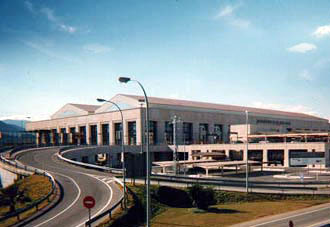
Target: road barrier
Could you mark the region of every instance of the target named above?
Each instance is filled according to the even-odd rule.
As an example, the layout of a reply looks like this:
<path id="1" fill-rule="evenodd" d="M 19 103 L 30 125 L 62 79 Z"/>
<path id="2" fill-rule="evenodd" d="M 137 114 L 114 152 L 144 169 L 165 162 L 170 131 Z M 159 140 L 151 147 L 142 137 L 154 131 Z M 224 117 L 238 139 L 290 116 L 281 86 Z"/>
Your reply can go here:
<path id="1" fill-rule="evenodd" d="M 22 174 L 19 170 L 23 170 L 25 174 L 25 176 L 30 175 L 37 174 L 35 175 L 40 175 L 44 176 L 48 178 L 52 185 L 51 191 L 48 194 L 29 205 L 23 208 L 18 209 L 14 212 L 8 214 L 2 217 L 0 217 L 0 222 L 12 217 L 16 216 L 18 220 L 20 220 L 20 216 L 19 215 L 24 212 L 33 208 L 34 207 L 38 210 L 39 203 L 40 204 L 46 200 L 48 200 L 49 203 L 50 201 L 50 196 L 56 193 L 56 184 L 55 180 L 52 175 L 48 173 L 45 171 L 32 167 L 21 164 L 7 159 L 1 155 L 0 156 L 0 161 L 5 164 L 14 167 L 15 171 L 17 171 L 13 173 Z M 9 170 L 12 171 L 13 169 Z"/>
<path id="2" fill-rule="evenodd" d="M 122 169 L 106 167 L 107 166 L 101 166 L 92 164 L 84 163 L 77 161 L 71 160 L 62 156 L 63 151 L 68 152 L 71 150 L 76 150 L 71 148 L 73 147 L 70 147 L 70 149 L 66 148 L 60 148 L 59 152 L 57 153 L 57 157 L 62 160 L 69 163 L 87 168 L 94 169 L 111 172 L 111 173 L 122 174 L 123 172 L 123 170 Z"/>

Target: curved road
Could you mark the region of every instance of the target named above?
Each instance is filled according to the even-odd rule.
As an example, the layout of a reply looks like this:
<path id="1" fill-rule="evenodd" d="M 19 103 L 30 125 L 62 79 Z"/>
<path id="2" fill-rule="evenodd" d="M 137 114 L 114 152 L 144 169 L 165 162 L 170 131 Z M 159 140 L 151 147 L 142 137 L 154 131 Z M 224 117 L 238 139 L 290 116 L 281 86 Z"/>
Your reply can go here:
<path id="1" fill-rule="evenodd" d="M 122 193 L 110 174 L 94 170 L 86 169 L 71 165 L 59 160 L 56 155 L 58 148 L 48 148 L 24 152 L 18 155 L 18 160 L 23 164 L 46 170 L 48 172 L 53 175 L 63 188 L 64 193 L 62 201 L 48 212 L 27 225 L 36 227 L 45 226 L 59 226 L 63 227 L 70 226 L 74 227 L 83 226 L 88 219 L 88 210 L 83 207 L 83 198 L 88 195 L 95 197 L 96 205 L 91 211 L 91 215 L 92 217 L 108 209 L 119 200 Z"/>

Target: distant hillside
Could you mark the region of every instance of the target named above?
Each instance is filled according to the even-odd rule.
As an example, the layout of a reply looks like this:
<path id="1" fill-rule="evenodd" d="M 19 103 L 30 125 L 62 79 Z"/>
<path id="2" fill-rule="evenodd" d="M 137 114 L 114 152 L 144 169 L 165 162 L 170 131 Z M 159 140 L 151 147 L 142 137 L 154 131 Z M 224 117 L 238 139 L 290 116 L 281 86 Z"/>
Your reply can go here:
<path id="1" fill-rule="evenodd" d="M 3 122 L 5 121 L 0 121 L 0 131 L 3 132 L 16 132 L 25 130 L 23 128 L 13 124 L 7 123 Z M 5 120 L 8 121 L 10 120 Z"/>

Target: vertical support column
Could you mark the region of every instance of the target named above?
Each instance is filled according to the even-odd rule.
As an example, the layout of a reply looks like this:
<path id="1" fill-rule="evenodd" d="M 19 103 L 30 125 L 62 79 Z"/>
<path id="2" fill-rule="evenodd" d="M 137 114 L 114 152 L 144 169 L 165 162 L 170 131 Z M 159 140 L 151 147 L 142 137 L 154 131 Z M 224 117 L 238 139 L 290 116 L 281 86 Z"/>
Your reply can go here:
<path id="1" fill-rule="evenodd" d="M 73 143 L 72 136 L 70 132 L 70 129 L 68 125 L 67 124 L 65 128 L 66 132 L 65 130 L 66 136 L 66 141 L 67 139 L 66 143 L 68 144 L 72 144 Z"/>
<path id="2" fill-rule="evenodd" d="M 40 136 L 40 131 L 37 131 L 35 135 L 36 137 L 36 144 L 37 148 L 41 143 Z"/>
<path id="3" fill-rule="evenodd" d="M 122 126 L 123 128 L 123 133 L 122 137 L 124 137 L 121 139 L 124 139 L 124 144 L 127 145 L 128 145 L 128 121 L 125 121 L 125 119 Z"/>
<path id="4" fill-rule="evenodd" d="M 246 161 L 248 158 L 248 151 L 246 150 L 246 146 L 243 151 L 243 161 Z"/>
<path id="5" fill-rule="evenodd" d="M 103 145 L 103 140 L 102 129 L 102 125 L 100 121 L 98 124 L 97 122 L 97 144 L 99 145 Z"/>
<path id="6" fill-rule="evenodd" d="M 113 121 L 110 121 L 109 124 L 110 140 L 110 145 L 115 145 L 115 125 Z"/>
<path id="7" fill-rule="evenodd" d="M 86 144 L 89 145 L 91 144 L 91 140 L 90 125 L 88 124 L 86 124 Z"/>
<path id="8" fill-rule="evenodd" d="M 51 145 L 55 145 L 55 142 L 54 133 L 52 129 L 50 129 L 50 141 Z"/>
<path id="9" fill-rule="evenodd" d="M 79 134 L 79 135 L 80 136 L 76 137 L 77 145 L 80 145 L 81 144 L 81 140 L 79 128 L 79 125 L 76 125 L 75 128 L 75 132 Z"/>
<path id="10" fill-rule="evenodd" d="M 262 159 L 263 162 L 268 162 L 268 151 L 269 150 L 265 149 L 263 151 L 263 161 Z M 263 164 L 263 166 L 267 166 L 267 164 L 265 164 L 267 163 Z"/>
<path id="11" fill-rule="evenodd" d="M 225 150 L 226 159 L 227 157 L 229 160 L 230 156 L 230 151 L 229 150 Z"/>
<path id="12" fill-rule="evenodd" d="M 286 148 L 285 147 L 284 154 L 284 167 L 289 167 L 289 150 Z"/>
<path id="13" fill-rule="evenodd" d="M 136 135 L 137 145 L 141 145 L 142 141 L 142 124 L 141 124 L 142 122 L 140 118 L 136 119 Z"/>

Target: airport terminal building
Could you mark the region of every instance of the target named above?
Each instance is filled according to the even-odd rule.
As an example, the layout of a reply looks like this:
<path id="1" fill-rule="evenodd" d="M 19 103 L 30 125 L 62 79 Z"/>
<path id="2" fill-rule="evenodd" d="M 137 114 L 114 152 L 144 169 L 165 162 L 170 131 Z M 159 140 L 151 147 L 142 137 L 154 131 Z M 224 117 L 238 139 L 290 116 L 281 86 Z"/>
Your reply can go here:
<path id="1" fill-rule="evenodd" d="M 216 159 L 243 160 L 247 158 L 267 162 L 280 159 L 283 166 L 290 167 L 290 153 L 309 152 L 329 152 L 329 120 L 305 114 L 247 107 L 161 98 L 149 97 L 149 128 L 152 157 L 153 161 L 170 160 L 175 138 L 179 151 L 181 160 L 187 157 L 191 160 L 196 159 Z M 37 145 L 110 145 L 110 150 L 118 151 L 123 139 L 126 151 L 131 152 L 140 152 L 145 140 L 145 115 L 146 107 L 143 96 L 119 94 L 110 100 L 117 104 L 122 110 L 124 120 L 123 125 L 124 136 L 121 135 L 121 115 L 115 105 L 106 102 L 102 105 L 67 104 L 52 115 L 50 120 L 39 121 L 27 123 L 27 130 L 37 134 Z M 249 151 L 246 152 L 245 144 L 247 139 L 249 133 Z M 245 123 L 248 114 L 248 124 Z"/>

